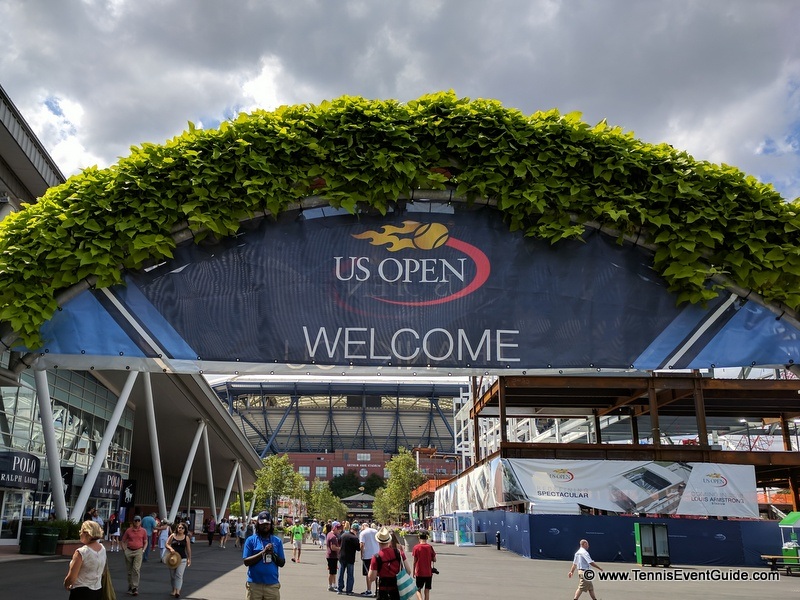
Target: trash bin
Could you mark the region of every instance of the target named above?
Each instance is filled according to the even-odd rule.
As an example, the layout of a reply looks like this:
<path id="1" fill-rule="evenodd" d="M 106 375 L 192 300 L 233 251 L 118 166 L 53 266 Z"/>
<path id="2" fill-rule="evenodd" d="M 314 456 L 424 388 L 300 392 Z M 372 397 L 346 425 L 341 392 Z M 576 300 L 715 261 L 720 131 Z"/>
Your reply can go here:
<path id="1" fill-rule="evenodd" d="M 20 554 L 36 554 L 37 548 L 37 541 L 38 531 L 35 526 L 27 525 L 23 525 L 22 528 L 20 538 Z"/>
<path id="2" fill-rule="evenodd" d="M 798 552 L 798 547 L 796 542 L 789 542 L 783 546 L 782 551 L 782 556 L 786 558 L 784 558 L 784 564 L 797 564 L 799 559 L 795 558 L 800 555 Z"/>
<path id="3" fill-rule="evenodd" d="M 44 555 L 54 555 L 56 552 L 58 537 L 58 532 L 55 530 L 47 529 L 40 531 L 37 537 L 37 554 Z"/>

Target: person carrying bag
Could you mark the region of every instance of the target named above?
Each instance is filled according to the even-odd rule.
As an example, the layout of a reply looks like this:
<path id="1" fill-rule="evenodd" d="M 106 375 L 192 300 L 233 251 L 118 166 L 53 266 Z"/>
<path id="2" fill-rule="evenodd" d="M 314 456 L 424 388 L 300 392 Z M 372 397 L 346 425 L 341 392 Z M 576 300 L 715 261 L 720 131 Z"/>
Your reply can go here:
<path id="1" fill-rule="evenodd" d="M 376 533 L 375 537 L 380 546 L 380 550 L 372 559 L 368 576 L 369 586 L 377 580 L 377 596 L 379 600 L 411 600 L 416 597 L 416 587 L 410 575 L 410 569 L 406 558 L 402 550 L 391 546 L 392 536 L 389 528 L 383 527 Z"/>

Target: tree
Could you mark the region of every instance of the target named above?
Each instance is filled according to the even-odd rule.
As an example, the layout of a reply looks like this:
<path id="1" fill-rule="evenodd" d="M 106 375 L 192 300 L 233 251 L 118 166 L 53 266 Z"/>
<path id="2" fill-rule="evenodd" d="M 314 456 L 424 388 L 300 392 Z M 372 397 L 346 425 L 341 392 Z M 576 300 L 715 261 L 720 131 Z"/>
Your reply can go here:
<path id="1" fill-rule="evenodd" d="M 302 505 L 307 503 L 307 494 L 305 488 L 306 479 L 298 472 L 293 472 L 289 482 L 288 489 L 286 493 L 293 500 L 292 504 L 294 512 L 295 513 L 291 516 L 298 517 L 303 515 Z"/>
<path id="2" fill-rule="evenodd" d="M 399 522 L 403 516 L 408 514 L 411 492 L 425 481 L 425 476 L 418 470 L 415 458 L 407 449 L 401 447 L 398 453 L 387 462 L 386 467 L 389 473 L 389 478 L 385 486 L 376 492 L 376 498 L 373 508 L 376 518 L 383 522 Z"/>
<path id="3" fill-rule="evenodd" d="M 263 466 L 256 473 L 256 481 L 255 485 L 256 495 L 256 507 L 265 506 L 275 516 L 278 500 L 281 495 L 287 495 L 291 491 L 294 478 L 294 469 L 285 454 L 281 456 L 272 455 L 262 460 Z"/>
<path id="4" fill-rule="evenodd" d="M 235 499 L 229 503 L 229 513 L 235 516 L 239 516 L 243 513 L 240 507 L 239 494 L 236 494 Z M 253 497 L 253 491 L 244 491 L 245 507 L 245 511 L 249 510 L 250 505 Z"/>
<path id="5" fill-rule="evenodd" d="M 345 498 L 359 493 L 359 488 L 361 484 L 355 470 L 351 470 L 346 473 L 332 478 L 329 482 L 329 488 L 334 495 L 340 498 Z"/>
<path id="6" fill-rule="evenodd" d="M 385 481 L 383 477 L 375 473 L 371 473 L 366 479 L 363 485 L 364 489 L 364 493 L 371 495 L 375 495 L 377 490 L 385 485 Z"/>
<path id="7" fill-rule="evenodd" d="M 375 499 L 373 503 L 373 517 L 376 522 L 383 524 L 387 524 L 394 521 L 393 515 L 386 496 L 384 487 L 375 491 Z"/>
<path id="8" fill-rule="evenodd" d="M 310 491 L 309 508 L 309 515 L 316 517 L 321 521 L 330 519 L 343 520 L 347 513 L 347 508 L 336 495 L 334 495 L 327 484 L 319 479 L 315 479 Z"/>

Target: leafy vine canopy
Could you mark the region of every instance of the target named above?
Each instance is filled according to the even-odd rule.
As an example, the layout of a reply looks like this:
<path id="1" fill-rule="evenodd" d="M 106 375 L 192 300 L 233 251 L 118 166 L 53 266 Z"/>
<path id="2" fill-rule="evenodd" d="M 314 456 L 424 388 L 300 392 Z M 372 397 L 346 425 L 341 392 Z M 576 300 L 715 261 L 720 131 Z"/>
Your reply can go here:
<path id="1" fill-rule="evenodd" d="M 550 241 L 581 238 L 589 222 L 654 244 L 653 265 L 680 302 L 698 303 L 716 296 L 710 278 L 722 276 L 734 284 L 794 311 L 800 306 L 800 247 L 796 243 L 799 224 L 797 200 L 788 203 L 771 187 L 731 166 L 698 161 L 666 144 L 651 145 L 604 121 L 591 127 L 577 113 L 563 114 L 555 110 L 526 115 L 493 100 L 460 98 L 448 91 L 405 102 L 346 96 L 316 105 L 304 104 L 245 114 L 212 130 L 199 130 L 190 123 L 187 131 L 163 144 L 145 143 L 107 169 L 88 168 L 0 224 L 0 319 L 29 349 L 40 345 L 39 328 L 57 311 L 60 293 L 86 280 L 101 288 L 123 282 L 123 273 L 172 257 L 178 229 L 189 227 L 197 241 L 208 234 L 219 238 L 235 234 L 243 221 L 258 215 L 274 216 L 314 196 L 353 213 L 366 209 L 384 214 L 398 199 L 409 198 L 414 190 L 451 190 L 453 198 L 490 202 L 502 212 L 511 230 Z"/>

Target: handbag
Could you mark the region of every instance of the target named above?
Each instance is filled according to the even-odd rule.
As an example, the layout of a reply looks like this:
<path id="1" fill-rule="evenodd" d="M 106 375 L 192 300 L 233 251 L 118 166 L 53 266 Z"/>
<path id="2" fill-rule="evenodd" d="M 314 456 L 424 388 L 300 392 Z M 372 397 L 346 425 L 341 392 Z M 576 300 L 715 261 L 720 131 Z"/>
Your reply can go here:
<path id="1" fill-rule="evenodd" d="M 417 588 L 413 579 L 403 567 L 396 576 L 399 595 L 401 600 L 413 600 L 416 596 Z"/>
<path id="2" fill-rule="evenodd" d="M 116 600 L 116 595 L 111 578 L 108 563 L 106 563 L 104 571 L 101 580 L 101 600 Z"/>

